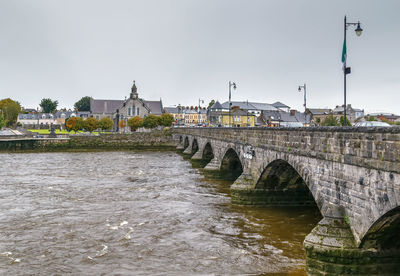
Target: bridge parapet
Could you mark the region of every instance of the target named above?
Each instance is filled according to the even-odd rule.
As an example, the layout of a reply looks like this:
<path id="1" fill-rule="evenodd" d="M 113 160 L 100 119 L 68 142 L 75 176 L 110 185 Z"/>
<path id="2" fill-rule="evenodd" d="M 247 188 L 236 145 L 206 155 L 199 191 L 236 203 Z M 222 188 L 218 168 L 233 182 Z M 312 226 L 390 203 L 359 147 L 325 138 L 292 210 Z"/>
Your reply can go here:
<path id="1" fill-rule="evenodd" d="M 253 145 L 261 148 L 331 161 L 368 168 L 393 172 L 400 173 L 400 128 L 396 127 L 391 128 L 339 127 L 313 127 L 309 128 L 178 128 L 174 129 L 174 135 L 189 135 L 211 139 L 222 140 L 228 142 Z"/>

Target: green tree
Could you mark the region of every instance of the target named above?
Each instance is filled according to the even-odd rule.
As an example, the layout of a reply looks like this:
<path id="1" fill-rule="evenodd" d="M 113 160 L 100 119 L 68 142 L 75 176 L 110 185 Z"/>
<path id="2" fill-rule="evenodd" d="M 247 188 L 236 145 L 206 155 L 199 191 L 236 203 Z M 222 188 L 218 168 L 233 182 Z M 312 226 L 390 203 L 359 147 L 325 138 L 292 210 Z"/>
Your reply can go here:
<path id="1" fill-rule="evenodd" d="M 0 129 L 5 126 L 6 126 L 7 122 L 7 121 L 0 113 Z"/>
<path id="2" fill-rule="evenodd" d="M 88 117 L 87 119 L 83 121 L 83 128 L 87 131 L 92 132 L 96 129 L 98 128 L 98 120 L 96 118 L 92 117 Z"/>
<path id="3" fill-rule="evenodd" d="M 103 131 L 107 130 L 111 130 L 113 126 L 113 122 L 112 119 L 111 119 L 107 117 L 104 117 L 100 119 L 98 124 L 99 128 L 101 128 Z"/>
<path id="4" fill-rule="evenodd" d="M 173 115 L 166 113 L 162 114 L 159 118 L 159 125 L 167 127 L 171 126 L 174 121 L 175 121 Z"/>
<path id="5" fill-rule="evenodd" d="M 159 121 L 158 116 L 152 115 L 154 114 L 150 114 L 146 116 L 143 121 L 143 126 L 146 128 L 154 128 L 158 126 Z"/>
<path id="6" fill-rule="evenodd" d="M 45 98 L 43 99 L 42 99 L 40 104 L 39 105 L 42 109 L 44 113 L 51 113 L 55 111 L 58 105 L 58 101 L 57 100 L 53 101 L 49 98 Z"/>
<path id="7" fill-rule="evenodd" d="M 74 104 L 74 108 L 78 110 L 79 111 L 90 111 L 90 103 L 91 97 L 87 96 L 86 96 L 84 97 L 83 97 L 78 101 Z"/>
<path id="8" fill-rule="evenodd" d="M 207 109 L 209 109 L 215 104 L 215 100 L 211 100 L 208 105 Z"/>
<path id="9" fill-rule="evenodd" d="M 344 126 L 344 116 L 341 116 L 340 119 L 340 126 Z M 346 126 L 351 126 L 351 124 L 347 117 L 346 118 Z"/>
<path id="10" fill-rule="evenodd" d="M 9 98 L 4 99 L 0 100 L 0 113 L 5 120 L 6 122 L 6 126 L 10 126 L 16 123 L 18 115 L 21 111 L 21 107 L 19 103 Z"/>
<path id="11" fill-rule="evenodd" d="M 327 116 L 322 122 L 321 125 L 324 126 L 338 126 L 340 125 L 339 122 L 338 118 L 332 115 Z"/>
<path id="12" fill-rule="evenodd" d="M 130 118 L 127 123 L 129 127 L 130 127 L 132 131 L 136 131 L 139 128 L 143 126 L 143 119 L 141 117 L 137 116 Z"/>

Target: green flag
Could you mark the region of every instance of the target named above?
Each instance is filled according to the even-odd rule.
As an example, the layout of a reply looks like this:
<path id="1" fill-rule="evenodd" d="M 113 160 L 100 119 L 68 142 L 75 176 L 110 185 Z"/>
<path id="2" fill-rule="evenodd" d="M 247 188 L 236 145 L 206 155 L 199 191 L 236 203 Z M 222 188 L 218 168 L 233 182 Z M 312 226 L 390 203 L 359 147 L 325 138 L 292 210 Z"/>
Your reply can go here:
<path id="1" fill-rule="evenodd" d="M 347 51 L 346 42 L 345 40 L 343 44 L 342 55 L 342 62 L 345 63 L 347 58 Z"/>

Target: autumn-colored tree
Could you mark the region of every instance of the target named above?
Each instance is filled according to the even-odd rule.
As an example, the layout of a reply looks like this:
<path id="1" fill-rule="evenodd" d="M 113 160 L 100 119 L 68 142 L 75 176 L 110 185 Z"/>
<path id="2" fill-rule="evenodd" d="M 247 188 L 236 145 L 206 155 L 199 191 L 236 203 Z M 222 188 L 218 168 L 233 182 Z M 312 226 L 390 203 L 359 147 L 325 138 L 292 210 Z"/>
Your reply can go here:
<path id="1" fill-rule="evenodd" d="M 107 130 L 111 130 L 113 126 L 113 122 L 112 119 L 111 119 L 107 117 L 104 117 L 100 119 L 98 123 L 98 127 L 102 129 L 103 131 Z"/>
<path id="2" fill-rule="evenodd" d="M 133 117 L 127 120 L 129 121 L 127 122 L 129 127 L 130 127 L 132 131 L 136 131 L 139 128 L 143 126 L 143 119 L 141 117 L 137 116 Z"/>
<path id="3" fill-rule="evenodd" d="M 146 128 L 154 128 L 158 126 L 158 121 L 159 123 L 158 116 L 152 115 L 154 114 L 150 114 L 144 118 L 143 122 L 143 126 Z"/>
<path id="4" fill-rule="evenodd" d="M 70 117 L 66 122 L 66 127 L 68 130 L 69 131 L 74 131 L 75 133 L 80 130 L 82 130 L 83 126 L 83 122 L 82 118 L 78 117 Z"/>
<path id="5" fill-rule="evenodd" d="M 96 118 L 92 117 L 88 117 L 87 119 L 83 121 L 83 128 L 91 133 L 93 131 L 98 128 L 98 120 Z"/>
<path id="6" fill-rule="evenodd" d="M 162 114 L 159 118 L 159 125 L 167 127 L 171 126 L 174 121 L 174 119 L 173 115 L 166 113 Z"/>
<path id="7" fill-rule="evenodd" d="M 121 131 L 123 128 L 125 128 L 126 124 L 125 124 L 124 120 L 120 120 L 118 124 Z"/>
<path id="8" fill-rule="evenodd" d="M 6 122 L 6 126 L 10 126 L 16 123 L 18 115 L 21 111 L 21 107 L 19 103 L 9 98 L 4 99 L 0 100 L 0 113 Z"/>

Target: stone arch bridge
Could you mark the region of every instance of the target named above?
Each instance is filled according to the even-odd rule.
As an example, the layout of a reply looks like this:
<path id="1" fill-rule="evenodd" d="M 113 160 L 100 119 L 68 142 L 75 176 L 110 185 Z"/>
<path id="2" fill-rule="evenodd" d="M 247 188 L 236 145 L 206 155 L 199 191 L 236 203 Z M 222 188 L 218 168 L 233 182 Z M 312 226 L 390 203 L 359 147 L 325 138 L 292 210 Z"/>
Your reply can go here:
<path id="1" fill-rule="evenodd" d="M 308 275 L 318 275 L 326 273 L 333 275 L 360 274 L 390 275 L 400 271 L 400 128 L 356 128 L 320 127 L 318 128 L 276 128 L 272 129 L 258 128 L 175 128 L 172 135 L 178 143 L 178 148 L 195 160 L 204 160 L 209 163 L 203 169 L 208 172 L 224 173 L 235 180 L 231 187 L 232 202 L 240 204 L 285 205 L 290 206 L 317 205 L 323 218 L 304 240 Z"/>

